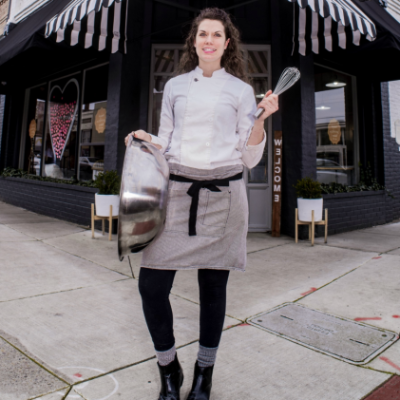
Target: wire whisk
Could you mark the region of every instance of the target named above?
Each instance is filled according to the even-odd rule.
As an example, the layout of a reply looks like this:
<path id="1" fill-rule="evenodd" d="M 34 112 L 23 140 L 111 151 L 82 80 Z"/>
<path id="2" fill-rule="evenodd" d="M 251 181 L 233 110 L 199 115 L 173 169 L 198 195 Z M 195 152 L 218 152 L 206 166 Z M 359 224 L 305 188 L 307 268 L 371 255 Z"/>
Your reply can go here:
<path id="1" fill-rule="evenodd" d="M 301 75 L 299 70 L 294 67 L 289 67 L 284 69 L 273 92 L 274 95 L 279 95 L 287 90 L 295 84 L 299 80 Z M 265 110 L 260 107 L 254 115 L 255 118 L 259 118 Z"/>

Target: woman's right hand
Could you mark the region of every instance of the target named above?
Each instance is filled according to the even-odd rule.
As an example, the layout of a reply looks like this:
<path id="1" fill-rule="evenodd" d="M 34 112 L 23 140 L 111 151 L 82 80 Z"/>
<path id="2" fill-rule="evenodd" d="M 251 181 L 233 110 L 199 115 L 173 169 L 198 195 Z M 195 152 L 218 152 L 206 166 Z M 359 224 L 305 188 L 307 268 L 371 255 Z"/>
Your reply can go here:
<path id="1" fill-rule="evenodd" d="M 151 142 L 151 138 L 150 134 L 149 134 L 143 130 L 138 130 L 130 133 L 125 137 L 125 143 L 126 147 L 128 145 L 129 137 L 132 136 L 136 138 L 140 139 L 147 142 Z"/>
<path id="2" fill-rule="evenodd" d="M 125 137 L 125 143 L 126 147 L 128 145 L 129 137 L 132 136 L 134 137 L 150 143 L 152 142 L 151 135 L 146 132 L 143 130 L 138 130 L 130 133 Z M 156 144 L 153 145 L 158 149 L 161 149 L 162 147 L 160 145 Z"/>

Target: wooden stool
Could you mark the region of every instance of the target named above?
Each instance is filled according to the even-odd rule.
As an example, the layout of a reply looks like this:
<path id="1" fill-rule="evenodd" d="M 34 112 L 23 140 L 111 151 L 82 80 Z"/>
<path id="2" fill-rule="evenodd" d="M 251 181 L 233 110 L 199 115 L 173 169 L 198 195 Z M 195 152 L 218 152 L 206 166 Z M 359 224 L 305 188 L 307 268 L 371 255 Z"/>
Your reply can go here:
<path id="1" fill-rule="evenodd" d="M 117 219 L 118 219 L 118 216 L 113 216 L 112 213 L 112 205 L 110 205 L 110 212 L 109 216 L 105 217 L 95 215 L 94 209 L 94 205 L 92 202 L 91 207 L 91 222 L 92 238 L 94 238 L 94 222 L 97 220 L 102 220 L 102 233 L 104 236 L 105 232 L 105 220 L 109 220 L 109 241 L 113 240 L 112 239 L 112 220 Z"/>
<path id="2" fill-rule="evenodd" d="M 308 225 L 309 227 L 309 240 L 311 240 L 311 245 L 314 246 L 315 229 L 315 225 L 325 225 L 325 243 L 327 243 L 328 229 L 328 211 L 329 210 L 325 209 L 325 220 L 320 221 L 316 222 L 314 220 L 314 210 L 312 210 L 312 220 L 311 222 L 298 220 L 298 210 L 296 207 L 295 212 L 295 243 L 298 243 L 298 226 L 301 225 Z"/>

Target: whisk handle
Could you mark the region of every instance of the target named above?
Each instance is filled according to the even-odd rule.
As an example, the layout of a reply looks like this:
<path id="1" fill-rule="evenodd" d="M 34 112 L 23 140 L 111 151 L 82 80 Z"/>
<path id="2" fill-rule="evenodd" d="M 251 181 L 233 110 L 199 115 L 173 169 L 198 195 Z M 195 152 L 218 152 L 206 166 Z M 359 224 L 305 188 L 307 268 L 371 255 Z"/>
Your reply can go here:
<path id="1" fill-rule="evenodd" d="M 254 115 L 254 116 L 257 120 L 265 110 L 263 109 L 265 108 L 260 107 L 256 112 Z"/>

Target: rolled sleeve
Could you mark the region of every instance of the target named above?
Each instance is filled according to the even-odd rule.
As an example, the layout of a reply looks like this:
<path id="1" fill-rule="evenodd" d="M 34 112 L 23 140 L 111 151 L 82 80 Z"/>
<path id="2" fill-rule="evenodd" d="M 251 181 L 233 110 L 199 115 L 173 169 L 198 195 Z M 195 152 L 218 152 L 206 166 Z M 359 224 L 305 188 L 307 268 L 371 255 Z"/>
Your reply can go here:
<path id="1" fill-rule="evenodd" d="M 255 120 L 254 115 L 257 109 L 253 88 L 249 85 L 246 85 L 245 89 L 244 89 L 239 102 L 237 128 L 239 135 L 239 149 L 242 155 L 242 161 L 245 166 L 250 169 L 258 164 L 262 157 L 266 141 L 266 134 L 265 129 L 262 142 L 256 145 L 247 145 Z"/>
<path id="2" fill-rule="evenodd" d="M 266 142 L 266 138 L 267 136 L 265 130 L 264 130 L 263 134 L 263 138 L 262 142 L 256 145 L 247 145 L 247 143 L 242 151 L 242 160 L 245 166 L 250 169 L 256 166 L 260 161 L 262 157 L 264 149 Z"/>
<path id="3" fill-rule="evenodd" d="M 153 143 L 161 146 L 161 152 L 164 153 L 170 145 L 172 134 L 174 130 L 174 115 L 172 97 L 172 85 L 170 80 L 165 85 L 163 93 L 162 105 L 161 110 L 160 121 L 160 125 L 159 129 L 158 136 L 151 134 L 150 133 L 152 142 Z"/>

